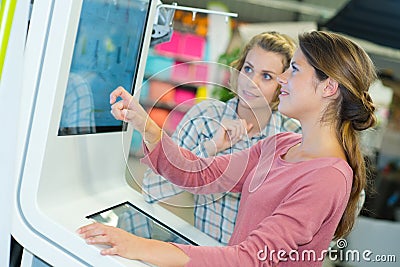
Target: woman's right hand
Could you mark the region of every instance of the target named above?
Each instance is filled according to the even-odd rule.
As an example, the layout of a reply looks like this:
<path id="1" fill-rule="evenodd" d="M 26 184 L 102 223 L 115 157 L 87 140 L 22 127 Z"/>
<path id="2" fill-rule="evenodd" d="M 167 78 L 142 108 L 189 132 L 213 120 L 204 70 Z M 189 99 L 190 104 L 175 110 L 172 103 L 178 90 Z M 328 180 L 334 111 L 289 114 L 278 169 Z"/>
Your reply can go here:
<path id="1" fill-rule="evenodd" d="M 131 125 L 138 131 L 142 134 L 144 140 L 146 140 L 146 144 L 154 144 L 158 142 L 161 138 L 161 128 L 150 118 L 148 114 L 136 99 L 128 92 L 124 88 L 120 86 L 111 93 L 110 96 L 111 112 L 114 117 L 119 120 L 127 122 Z M 116 102 L 118 98 L 122 99 Z"/>
<path id="2" fill-rule="evenodd" d="M 246 136 L 248 131 L 250 131 L 253 125 L 247 124 L 246 120 L 242 119 L 234 120 L 228 119 L 224 119 L 221 123 L 220 127 L 214 136 L 211 140 L 214 144 L 217 152 L 223 151 L 231 147 L 235 144 L 241 140 Z"/>

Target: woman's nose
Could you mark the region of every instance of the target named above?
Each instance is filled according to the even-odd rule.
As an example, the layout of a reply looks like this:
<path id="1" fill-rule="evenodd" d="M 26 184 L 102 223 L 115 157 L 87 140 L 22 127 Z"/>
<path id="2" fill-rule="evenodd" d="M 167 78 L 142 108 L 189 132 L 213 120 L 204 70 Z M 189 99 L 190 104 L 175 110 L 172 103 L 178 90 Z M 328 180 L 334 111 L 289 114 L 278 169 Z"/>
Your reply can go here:
<path id="1" fill-rule="evenodd" d="M 287 82 L 287 78 L 286 80 L 285 73 L 287 72 L 282 72 L 284 73 L 280 74 L 276 77 L 277 81 L 280 85 L 286 84 Z"/>
<path id="2" fill-rule="evenodd" d="M 255 73 L 254 74 L 251 78 L 251 80 L 253 83 L 254 84 L 258 87 L 260 82 L 260 75 L 259 75 Z"/>

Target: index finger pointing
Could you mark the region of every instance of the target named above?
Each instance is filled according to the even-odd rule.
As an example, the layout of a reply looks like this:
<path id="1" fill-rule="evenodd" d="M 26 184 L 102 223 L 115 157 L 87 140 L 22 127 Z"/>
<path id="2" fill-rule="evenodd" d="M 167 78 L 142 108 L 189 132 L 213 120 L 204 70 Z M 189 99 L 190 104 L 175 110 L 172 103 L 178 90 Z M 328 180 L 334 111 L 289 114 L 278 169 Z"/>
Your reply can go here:
<path id="1" fill-rule="evenodd" d="M 120 97 L 125 100 L 130 100 L 132 96 L 129 92 L 128 92 L 121 86 L 120 86 L 114 90 L 110 94 L 110 104 L 114 104 L 115 103 L 117 98 Z"/>

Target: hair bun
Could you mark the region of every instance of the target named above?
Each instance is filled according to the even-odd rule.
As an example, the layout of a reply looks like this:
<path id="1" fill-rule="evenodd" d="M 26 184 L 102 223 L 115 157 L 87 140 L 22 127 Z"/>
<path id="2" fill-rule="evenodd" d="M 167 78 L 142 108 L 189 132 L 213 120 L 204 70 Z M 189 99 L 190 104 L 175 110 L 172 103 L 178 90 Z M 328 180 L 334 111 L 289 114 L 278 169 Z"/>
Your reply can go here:
<path id="1" fill-rule="evenodd" d="M 367 129 L 374 126 L 376 124 L 375 107 L 370 96 L 366 90 L 360 97 L 357 97 L 348 90 L 343 89 L 341 92 L 343 93 L 342 114 L 344 120 L 350 122 L 354 130 L 361 131 Z"/>
<path id="2" fill-rule="evenodd" d="M 372 99 L 368 91 L 363 91 L 363 96 L 362 94 L 361 100 L 363 107 L 364 112 L 363 113 L 360 109 L 361 116 L 359 116 L 352 121 L 353 126 L 355 130 L 359 130 L 360 131 L 375 126 L 377 121 L 374 111 L 375 113 L 375 107 L 373 103 Z"/>
<path id="3" fill-rule="evenodd" d="M 354 118 L 351 122 L 352 125 L 355 130 L 360 131 L 365 130 L 376 125 L 376 117 L 374 113 L 369 112 L 365 112 L 361 117 L 361 115 L 356 118 Z"/>

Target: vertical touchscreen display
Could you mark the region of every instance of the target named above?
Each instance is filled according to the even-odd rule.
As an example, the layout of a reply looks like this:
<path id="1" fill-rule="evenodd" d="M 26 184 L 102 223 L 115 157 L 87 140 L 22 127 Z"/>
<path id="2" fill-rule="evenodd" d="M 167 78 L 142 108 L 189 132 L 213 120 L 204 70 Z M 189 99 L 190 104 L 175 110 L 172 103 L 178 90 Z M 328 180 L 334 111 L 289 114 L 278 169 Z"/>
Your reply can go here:
<path id="1" fill-rule="evenodd" d="M 58 135 L 90 134 L 125 130 L 126 126 L 120 121 L 114 119 L 110 113 L 109 95 L 112 90 L 121 85 L 132 92 L 135 85 L 138 67 L 140 62 L 143 42 L 146 31 L 152 29 L 146 29 L 151 0 L 84 0 L 82 6 L 71 65 L 59 128 Z"/>

